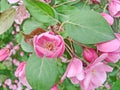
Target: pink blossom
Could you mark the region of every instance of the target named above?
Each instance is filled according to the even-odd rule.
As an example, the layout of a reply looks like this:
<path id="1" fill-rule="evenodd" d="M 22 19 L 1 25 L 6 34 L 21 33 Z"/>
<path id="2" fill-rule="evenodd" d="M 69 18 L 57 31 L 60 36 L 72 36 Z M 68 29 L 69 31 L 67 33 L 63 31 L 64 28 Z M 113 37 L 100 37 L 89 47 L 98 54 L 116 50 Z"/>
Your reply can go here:
<path id="1" fill-rule="evenodd" d="M 9 87 L 10 90 L 17 90 L 17 86 L 15 84 L 11 84 Z"/>
<path id="2" fill-rule="evenodd" d="M 63 52 L 64 54 L 65 46 L 63 38 L 59 35 L 55 35 L 51 32 L 46 32 L 39 35 L 36 35 L 34 38 L 33 42 L 35 51 L 38 56 L 41 57 L 46 56 L 48 58 L 54 58 L 62 56 Z"/>
<path id="3" fill-rule="evenodd" d="M 11 79 L 6 79 L 4 83 L 8 86 L 10 86 L 12 83 Z"/>
<path id="4" fill-rule="evenodd" d="M 95 50 L 91 48 L 84 48 L 83 51 L 83 55 L 84 59 L 88 61 L 89 62 L 93 62 L 98 56 Z"/>
<path id="5" fill-rule="evenodd" d="M 20 49 L 19 45 L 18 45 L 14 46 L 15 51 L 16 50 L 19 50 Z"/>
<path id="6" fill-rule="evenodd" d="M 110 0 L 109 7 L 108 8 L 111 15 L 115 17 L 120 17 L 120 0 Z"/>
<path id="7" fill-rule="evenodd" d="M 101 56 L 97 58 L 94 62 L 88 65 L 85 70 L 85 77 L 80 83 L 80 87 L 81 85 L 82 90 L 94 90 L 100 86 L 106 81 L 107 77 L 107 72 L 111 72 L 113 69 L 113 68 L 107 65 L 102 62 L 101 61 L 106 58 L 107 54 L 102 54 Z"/>
<path id="8" fill-rule="evenodd" d="M 56 84 L 49 90 L 58 90 L 58 85 Z"/>
<path id="9" fill-rule="evenodd" d="M 15 72 L 15 76 L 18 77 L 21 83 L 31 89 L 31 87 L 27 81 L 25 73 L 26 62 L 21 62 L 23 63 L 20 63 Z"/>
<path id="10" fill-rule="evenodd" d="M 41 2 L 50 3 L 52 1 L 50 0 L 40 0 Z"/>
<path id="11" fill-rule="evenodd" d="M 16 67 L 17 66 L 21 63 L 16 59 L 13 59 L 13 63 Z"/>
<path id="12" fill-rule="evenodd" d="M 111 85 L 107 82 L 105 85 L 105 86 L 107 89 L 108 90 L 112 89 L 111 88 Z"/>
<path id="13" fill-rule="evenodd" d="M 84 74 L 82 61 L 81 60 L 77 58 L 73 58 L 69 64 L 68 65 L 66 71 L 62 77 L 61 80 L 62 83 L 67 76 L 71 81 L 73 84 L 77 84 L 82 80 L 84 79 Z"/>
<path id="14" fill-rule="evenodd" d="M 101 13 L 101 14 L 104 18 L 109 24 L 109 25 L 113 25 L 114 21 L 113 17 L 112 17 L 108 14 L 104 12 Z"/>
<path id="15" fill-rule="evenodd" d="M 21 0 L 8 0 L 9 3 L 15 3 Z"/>
<path id="16" fill-rule="evenodd" d="M 24 56 L 24 52 L 21 51 L 20 54 L 20 56 Z"/>
<path id="17" fill-rule="evenodd" d="M 0 61 L 2 61 L 6 59 L 10 54 L 8 53 L 10 53 L 9 49 L 5 48 L 1 49 L 0 50 Z"/>
<path id="18" fill-rule="evenodd" d="M 120 34 L 116 33 L 115 36 L 117 37 L 113 40 L 109 40 L 111 41 L 104 42 L 97 44 L 97 49 L 102 53 L 108 53 L 108 55 L 105 60 L 109 62 L 111 62 L 116 63 L 120 58 Z"/>
<path id="19" fill-rule="evenodd" d="M 24 4 L 20 4 L 22 5 L 18 6 L 16 10 L 15 21 L 17 24 L 22 24 L 22 22 L 26 19 L 30 17 L 30 15 L 26 9 Z"/>

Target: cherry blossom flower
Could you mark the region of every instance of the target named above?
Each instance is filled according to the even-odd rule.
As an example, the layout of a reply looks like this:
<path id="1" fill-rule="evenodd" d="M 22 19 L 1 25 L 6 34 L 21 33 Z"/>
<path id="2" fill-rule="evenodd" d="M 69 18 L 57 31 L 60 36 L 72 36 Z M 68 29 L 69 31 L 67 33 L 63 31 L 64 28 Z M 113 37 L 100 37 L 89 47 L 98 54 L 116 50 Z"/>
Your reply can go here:
<path id="1" fill-rule="evenodd" d="M 111 41 L 104 42 L 97 44 L 97 49 L 102 53 L 108 53 L 108 55 L 105 60 L 109 62 L 111 62 L 116 63 L 120 58 L 120 34 L 116 33 L 115 34 L 116 38 L 113 40 L 109 40 Z"/>
<path id="2" fill-rule="evenodd" d="M 82 90 L 94 90 L 100 86 L 106 81 L 107 77 L 107 72 L 111 72 L 113 69 L 113 68 L 109 66 L 102 62 L 100 61 L 106 58 L 107 54 L 102 54 L 101 56 L 97 58 L 94 62 L 88 65 L 85 69 L 85 77 L 80 83 L 80 87 L 81 85 Z"/>
<path id="3" fill-rule="evenodd" d="M 65 46 L 64 41 L 62 37 L 59 35 L 54 35 L 54 33 L 50 32 L 46 32 L 39 35 L 36 35 L 34 38 L 33 42 L 35 51 L 38 56 L 41 57 L 46 56 L 48 58 L 54 58 L 62 56 L 63 52 L 64 54 Z"/>

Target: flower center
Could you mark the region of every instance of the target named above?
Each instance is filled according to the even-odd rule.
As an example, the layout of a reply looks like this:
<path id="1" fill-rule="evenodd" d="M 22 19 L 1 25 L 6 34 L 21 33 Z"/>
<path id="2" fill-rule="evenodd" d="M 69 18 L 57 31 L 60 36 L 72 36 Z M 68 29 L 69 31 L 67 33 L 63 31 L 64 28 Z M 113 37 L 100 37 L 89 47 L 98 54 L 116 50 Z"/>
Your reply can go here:
<path id="1" fill-rule="evenodd" d="M 54 50 L 54 44 L 51 42 L 46 42 L 44 45 L 44 46 L 46 49 L 51 51 Z"/>
<path id="2" fill-rule="evenodd" d="M 93 69 L 92 72 L 93 76 L 94 75 L 96 74 L 96 70 Z"/>

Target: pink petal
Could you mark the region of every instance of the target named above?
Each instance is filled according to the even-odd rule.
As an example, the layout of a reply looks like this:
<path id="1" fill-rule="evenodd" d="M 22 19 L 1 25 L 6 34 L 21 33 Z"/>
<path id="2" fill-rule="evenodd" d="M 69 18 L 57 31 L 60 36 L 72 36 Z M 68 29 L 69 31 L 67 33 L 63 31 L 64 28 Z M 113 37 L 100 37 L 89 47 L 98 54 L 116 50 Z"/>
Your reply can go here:
<path id="1" fill-rule="evenodd" d="M 119 40 L 120 40 L 120 34 L 119 33 L 115 33 L 116 38 Z"/>
<path id="2" fill-rule="evenodd" d="M 108 53 L 108 55 L 106 59 L 104 59 L 108 62 L 112 62 L 114 63 L 118 62 L 119 58 L 120 60 L 120 53 Z"/>
<path id="3" fill-rule="evenodd" d="M 108 53 L 105 53 L 101 54 L 92 64 L 91 62 L 92 65 L 96 63 L 100 62 L 105 59 L 108 55 Z"/>
<path id="4" fill-rule="evenodd" d="M 101 51 L 102 52 L 112 52 L 116 50 L 120 47 L 120 41 L 116 39 L 109 41 L 97 44 L 97 49 Z"/>
<path id="5" fill-rule="evenodd" d="M 96 71 L 91 80 L 91 82 L 94 88 L 98 88 L 100 86 L 106 81 L 107 77 L 106 73 L 104 72 L 102 72 Z"/>
<path id="6" fill-rule="evenodd" d="M 109 25 L 113 25 L 114 21 L 113 17 L 112 17 L 108 14 L 104 12 L 101 13 L 101 14 L 109 24 Z"/>
<path id="7" fill-rule="evenodd" d="M 74 84 L 79 84 L 79 80 L 77 78 L 73 77 L 74 78 L 70 78 L 71 82 Z"/>

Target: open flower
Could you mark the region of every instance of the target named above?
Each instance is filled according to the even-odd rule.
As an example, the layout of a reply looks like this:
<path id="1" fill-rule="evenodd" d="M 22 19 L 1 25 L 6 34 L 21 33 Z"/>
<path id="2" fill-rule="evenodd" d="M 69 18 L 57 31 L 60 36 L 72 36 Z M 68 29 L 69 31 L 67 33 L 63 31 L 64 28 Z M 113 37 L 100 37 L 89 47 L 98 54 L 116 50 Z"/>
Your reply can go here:
<path id="1" fill-rule="evenodd" d="M 62 83 L 67 76 L 71 81 L 73 84 L 77 84 L 82 80 L 84 79 L 84 74 L 82 61 L 81 60 L 77 58 L 73 58 L 69 64 L 68 65 L 66 71 L 62 77 L 61 80 Z"/>
<path id="2" fill-rule="evenodd" d="M 108 55 L 105 60 L 109 62 L 113 62 L 116 63 L 120 58 L 120 34 L 116 33 L 115 36 L 117 37 L 113 40 L 109 40 L 111 41 L 104 42 L 97 44 L 97 49 L 102 53 L 108 53 Z"/>
<path id="3" fill-rule="evenodd" d="M 54 33 L 52 32 L 46 32 L 39 35 L 36 35 L 34 38 L 33 42 L 35 51 L 38 56 L 41 57 L 46 56 L 48 58 L 54 58 L 62 56 L 63 52 L 64 54 L 65 46 L 64 41 L 62 37 L 59 35 L 54 35 Z"/>
<path id="4" fill-rule="evenodd" d="M 114 21 L 113 17 L 112 17 L 108 14 L 104 12 L 101 13 L 101 14 L 104 18 L 109 24 L 109 25 L 113 25 Z"/>
<path id="5" fill-rule="evenodd" d="M 107 54 L 102 54 L 101 56 L 97 58 L 94 62 L 88 65 L 88 67 L 86 67 L 85 72 L 85 77 L 80 83 L 80 87 L 81 85 L 82 90 L 94 90 L 100 86 L 106 81 L 107 77 L 107 72 L 110 72 L 114 69 L 113 68 L 107 65 L 100 61 L 106 58 Z"/>
<path id="6" fill-rule="evenodd" d="M 109 7 L 108 8 L 111 15 L 115 17 L 120 17 L 120 0 L 110 0 Z"/>
<path id="7" fill-rule="evenodd" d="M 2 61 L 6 59 L 10 54 L 10 53 L 9 49 L 5 48 L 1 49 L 0 50 L 0 61 Z"/>
<path id="8" fill-rule="evenodd" d="M 28 82 L 27 81 L 25 73 L 26 63 L 27 62 L 24 62 L 20 63 L 15 72 L 15 76 L 18 77 L 21 83 L 26 86 L 30 89 L 32 89 Z"/>

